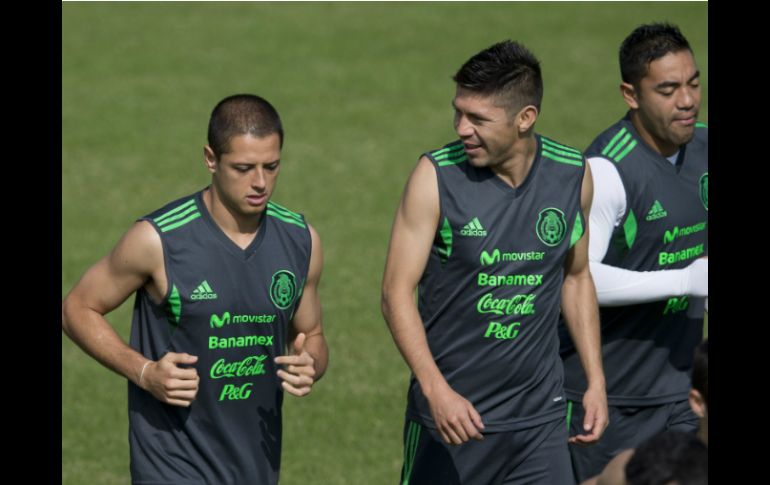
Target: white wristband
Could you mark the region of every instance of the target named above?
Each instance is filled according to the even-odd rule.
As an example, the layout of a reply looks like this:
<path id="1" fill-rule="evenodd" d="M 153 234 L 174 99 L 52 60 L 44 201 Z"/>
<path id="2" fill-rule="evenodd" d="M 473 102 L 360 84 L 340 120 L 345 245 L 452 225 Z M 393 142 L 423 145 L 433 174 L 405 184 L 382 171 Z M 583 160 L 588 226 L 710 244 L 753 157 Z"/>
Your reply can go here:
<path id="1" fill-rule="evenodd" d="M 143 375 L 147 366 L 153 361 L 149 360 L 143 365 L 143 366 L 140 373 L 139 384 L 140 388 L 141 386 Z"/>

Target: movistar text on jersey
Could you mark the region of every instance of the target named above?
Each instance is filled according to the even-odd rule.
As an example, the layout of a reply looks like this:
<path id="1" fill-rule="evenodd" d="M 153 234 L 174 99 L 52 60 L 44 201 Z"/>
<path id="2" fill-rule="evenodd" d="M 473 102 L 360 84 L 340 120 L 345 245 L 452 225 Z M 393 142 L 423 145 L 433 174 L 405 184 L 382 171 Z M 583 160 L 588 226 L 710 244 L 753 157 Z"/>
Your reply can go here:
<path id="1" fill-rule="evenodd" d="M 674 252 L 659 252 L 659 265 L 663 266 L 698 257 L 704 253 L 704 244 L 697 244 L 699 245 Z"/>
<path id="2" fill-rule="evenodd" d="M 229 311 L 226 311 L 221 317 L 215 314 L 210 315 L 210 328 L 221 328 L 225 325 L 247 323 L 271 323 L 275 320 L 276 316 L 275 314 L 245 315 L 231 315 Z"/>
<path id="3" fill-rule="evenodd" d="M 478 274 L 477 283 L 480 286 L 537 286 L 542 284 L 543 274 L 532 274 L 526 275 L 522 274 L 510 275 L 491 275 L 482 272 Z"/>
<path id="4" fill-rule="evenodd" d="M 485 250 L 480 254 L 480 263 L 483 265 L 489 265 L 497 263 L 501 261 L 505 262 L 526 261 L 538 261 L 543 259 L 545 252 L 541 251 L 515 252 L 502 252 L 496 248 L 490 253 Z"/>
<path id="5" fill-rule="evenodd" d="M 258 335 L 252 335 L 250 336 L 246 336 L 222 338 L 211 336 L 209 338 L 209 349 L 221 349 L 238 348 L 254 346 L 273 346 L 273 335 L 266 336 Z"/>
<path id="6" fill-rule="evenodd" d="M 670 231 L 666 229 L 663 239 L 664 245 L 672 242 L 676 239 L 680 237 L 687 236 L 699 232 L 703 231 L 706 227 L 706 222 L 704 221 L 693 225 L 680 228 L 681 227 L 676 226 Z"/>

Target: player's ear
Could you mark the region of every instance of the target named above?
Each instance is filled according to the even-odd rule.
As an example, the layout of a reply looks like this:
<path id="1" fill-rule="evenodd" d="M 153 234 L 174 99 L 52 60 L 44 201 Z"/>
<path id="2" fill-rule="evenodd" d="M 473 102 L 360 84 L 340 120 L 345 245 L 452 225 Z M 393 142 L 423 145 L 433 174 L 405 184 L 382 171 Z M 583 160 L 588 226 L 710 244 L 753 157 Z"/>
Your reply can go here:
<path id="1" fill-rule="evenodd" d="M 527 105 L 520 110 L 516 117 L 519 132 L 523 133 L 528 131 L 532 128 L 536 121 L 539 113 L 537 108 L 533 105 Z"/>
<path id="2" fill-rule="evenodd" d="M 689 393 L 689 402 L 692 409 L 695 414 L 701 418 L 705 417 L 706 412 L 706 408 L 704 399 L 700 392 L 692 388 Z"/>
<path id="3" fill-rule="evenodd" d="M 639 106 L 637 98 L 638 94 L 636 90 L 632 84 L 624 82 L 620 84 L 620 91 L 623 98 L 626 103 L 630 109 L 638 109 Z"/>
<path id="4" fill-rule="evenodd" d="M 212 174 L 216 172 L 217 164 L 217 158 L 213 151 L 209 145 L 204 145 L 204 161 L 206 166 L 208 170 Z"/>

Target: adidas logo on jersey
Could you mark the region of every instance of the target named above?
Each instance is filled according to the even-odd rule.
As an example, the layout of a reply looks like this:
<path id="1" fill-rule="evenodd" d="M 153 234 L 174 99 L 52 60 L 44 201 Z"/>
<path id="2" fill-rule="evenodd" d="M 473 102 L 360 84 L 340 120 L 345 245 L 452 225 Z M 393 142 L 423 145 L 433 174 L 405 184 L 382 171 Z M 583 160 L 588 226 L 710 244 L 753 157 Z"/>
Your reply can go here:
<path id="1" fill-rule="evenodd" d="M 190 300 L 210 300 L 217 299 L 218 295 L 214 293 L 208 282 L 204 280 L 193 292 L 190 296 Z"/>
<path id="2" fill-rule="evenodd" d="M 483 237 L 487 235 L 487 231 L 483 228 L 478 218 L 475 217 L 461 229 L 460 234 L 464 236 L 468 236 Z"/>
<path id="3" fill-rule="evenodd" d="M 655 201 L 648 213 L 646 217 L 646 221 L 653 221 L 667 216 L 667 213 L 662 206 L 658 200 Z"/>

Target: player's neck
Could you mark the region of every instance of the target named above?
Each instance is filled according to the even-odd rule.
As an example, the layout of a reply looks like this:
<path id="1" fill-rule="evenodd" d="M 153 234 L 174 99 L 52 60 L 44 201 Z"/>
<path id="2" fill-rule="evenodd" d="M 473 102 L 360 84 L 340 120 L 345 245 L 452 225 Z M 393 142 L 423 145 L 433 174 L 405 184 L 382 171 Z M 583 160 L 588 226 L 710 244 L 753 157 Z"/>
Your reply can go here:
<path id="1" fill-rule="evenodd" d="M 490 167 L 493 171 L 499 177 L 507 184 L 515 188 L 521 185 L 526 179 L 533 164 L 535 158 L 537 147 L 537 142 L 534 135 L 521 138 L 516 141 L 512 147 L 509 157 L 501 163 Z"/>
<path id="2" fill-rule="evenodd" d="M 679 150 L 679 146 L 660 139 L 656 137 L 646 129 L 640 119 L 637 111 L 633 111 L 630 118 L 632 124 L 639 135 L 648 146 L 656 152 L 666 158 L 670 157 Z"/>
<path id="3" fill-rule="evenodd" d="M 211 186 L 203 192 L 203 201 L 213 220 L 220 228 L 234 243 L 242 248 L 246 248 L 254 238 L 259 230 L 264 213 L 254 216 L 244 216 L 226 205 L 218 195 L 214 187 Z"/>
<path id="4" fill-rule="evenodd" d="M 708 446 L 708 418 L 701 418 L 700 421 L 698 433 L 698 437 Z"/>

